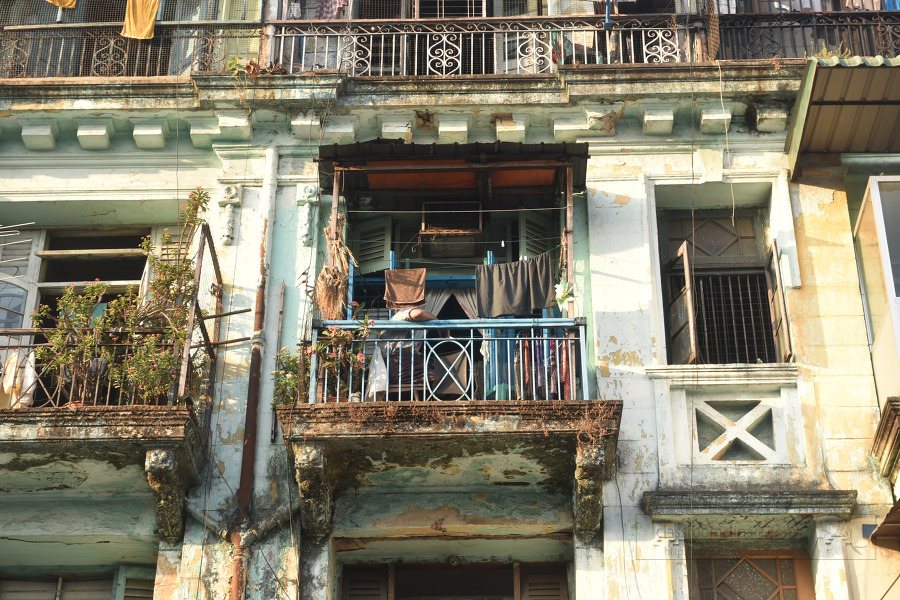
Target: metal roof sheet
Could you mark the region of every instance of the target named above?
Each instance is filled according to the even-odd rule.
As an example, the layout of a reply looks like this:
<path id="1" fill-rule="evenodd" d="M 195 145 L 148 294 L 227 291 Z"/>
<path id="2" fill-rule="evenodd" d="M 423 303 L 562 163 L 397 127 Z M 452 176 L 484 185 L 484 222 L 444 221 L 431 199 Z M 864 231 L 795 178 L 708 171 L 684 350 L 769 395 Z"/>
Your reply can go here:
<path id="1" fill-rule="evenodd" d="M 800 152 L 851 153 L 900 153 L 900 68 L 900 58 L 877 57 L 866 57 L 811 59 L 811 66 L 815 71 L 799 148 Z"/>

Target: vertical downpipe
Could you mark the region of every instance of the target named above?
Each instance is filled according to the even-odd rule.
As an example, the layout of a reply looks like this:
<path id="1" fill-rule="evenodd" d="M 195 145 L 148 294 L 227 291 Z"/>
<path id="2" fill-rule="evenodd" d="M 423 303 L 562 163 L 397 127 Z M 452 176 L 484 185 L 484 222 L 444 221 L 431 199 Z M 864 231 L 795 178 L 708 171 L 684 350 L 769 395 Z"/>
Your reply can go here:
<path id="1" fill-rule="evenodd" d="M 266 160 L 259 211 L 265 215 L 259 249 L 259 270 L 256 295 L 249 376 L 239 488 L 237 493 L 239 521 L 237 528 L 231 532 L 231 540 L 234 545 L 231 600 L 243 600 L 245 580 L 244 565 L 246 553 L 241 537 L 240 526 L 249 519 L 250 515 L 255 468 L 257 432 L 262 360 L 264 345 L 263 336 L 267 279 L 271 253 L 270 229 L 274 215 L 279 156 L 277 148 L 271 147 L 265 151 Z"/>

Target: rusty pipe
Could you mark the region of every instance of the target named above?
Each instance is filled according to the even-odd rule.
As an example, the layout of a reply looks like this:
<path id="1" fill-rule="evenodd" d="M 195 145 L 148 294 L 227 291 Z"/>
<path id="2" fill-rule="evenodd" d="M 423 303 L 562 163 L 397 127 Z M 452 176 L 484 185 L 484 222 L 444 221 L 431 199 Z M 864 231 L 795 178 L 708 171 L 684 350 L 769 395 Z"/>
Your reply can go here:
<path id="1" fill-rule="evenodd" d="M 235 531 L 231 533 L 231 538 L 233 545 L 231 595 L 231 600 L 243 600 L 245 569 L 244 570 L 245 548 L 242 542 L 240 531 Z"/>
<path id="2" fill-rule="evenodd" d="M 273 220 L 277 187 L 278 150 L 272 146 L 265 150 L 266 163 L 260 200 L 260 210 L 265 215 L 259 249 L 259 268 L 254 315 L 251 357 L 249 369 L 248 386 L 239 486 L 237 494 L 238 506 L 238 521 L 231 535 L 234 547 L 231 600 L 242 600 L 243 592 L 245 549 L 240 532 L 241 524 L 247 522 L 251 515 L 252 494 L 254 486 L 262 359 L 264 344 L 263 332 L 265 317 L 267 278 L 271 253 L 271 244 L 269 238 L 269 227 Z"/>

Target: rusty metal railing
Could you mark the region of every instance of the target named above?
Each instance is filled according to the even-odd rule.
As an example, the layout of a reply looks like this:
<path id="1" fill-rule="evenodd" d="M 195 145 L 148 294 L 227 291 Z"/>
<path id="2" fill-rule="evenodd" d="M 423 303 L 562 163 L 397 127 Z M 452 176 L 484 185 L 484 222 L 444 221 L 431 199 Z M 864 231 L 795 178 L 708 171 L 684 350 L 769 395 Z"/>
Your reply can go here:
<path id="1" fill-rule="evenodd" d="M 311 348 L 316 348 L 310 367 L 309 402 L 432 401 L 462 401 L 485 400 L 513 401 L 587 398 L 588 382 L 585 341 L 584 319 L 474 319 L 419 322 L 393 321 L 372 321 L 370 337 L 335 348 L 322 344 L 323 339 L 334 339 L 334 335 L 322 335 L 329 330 L 352 331 L 360 326 L 356 321 L 326 321 L 314 329 Z"/>
<path id="2" fill-rule="evenodd" d="M 194 292 L 188 303 L 187 336 L 184 343 L 165 339 L 163 328 L 149 327 L 128 332 L 112 329 L 91 331 L 94 345 L 80 345 L 76 363 L 56 367 L 40 359 L 39 349 L 47 346 L 46 329 L 34 328 L 0 329 L 0 408 L 54 407 L 71 406 L 156 404 L 161 405 L 189 401 L 205 422 L 208 418 L 211 403 L 209 399 L 215 368 L 217 349 L 220 345 L 218 322 L 222 315 L 222 279 L 209 227 L 203 224 L 197 231 L 190 256 L 194 266 Z M 126 372 L 120 380 L 109 376 L 110 371 L 129 357 L 136 344 L 123 341 L 130 334 L 132 339 L 144 340 L 154 336 L 159 354 L 176 358 L 168 372 L 172 382 L 167 392 L 149 397 L 139 389 L 139 380 Z"/>
<path id="3" fill-rule="evenodd" d="M 9 26 L 0 31 L 0 78 L 79 77 L 148 77 L 186 75 L 194 73 L 223 73 L 227 71 L 229 60 L 233 58 L 258 60 L 262 38 L 259 24 L 235 22 L 189 22 L 174 24 L 157 23 L 154 39 L 140 40 L 120 36 L 121 24 Z"/>
<path id="4" fill-rule="evenodd" d="M 887 11 L 856 11 L 852 12 L 758 14 L 754 15 L 719 15 L 720 44 L 718 58 L 725 60 L 788 58 L 805 58 L 823 54 L 838 55 L 900 57 L 900 13 Z"/>
<path id="5" fill-rule="evenodd" d="M 527 19 L 489 18 L 473 20 L 446 19 L 438 21 L 281 22 L 276 24 L 272 40 L 272 59 L 288 74 L 329 68 L 345 71 L 351 75 L 379 77 L 396 76 L 506 74 L 538 74 L 555 72 L 560 65 L 681 62 L 686 59 L 684 49 L 687 33 L 683 20 L 671 15 L 650 15 L 640 18 L 616 17 L 614 30 L 604 30 L 601 18 L 550 17 Z"/>

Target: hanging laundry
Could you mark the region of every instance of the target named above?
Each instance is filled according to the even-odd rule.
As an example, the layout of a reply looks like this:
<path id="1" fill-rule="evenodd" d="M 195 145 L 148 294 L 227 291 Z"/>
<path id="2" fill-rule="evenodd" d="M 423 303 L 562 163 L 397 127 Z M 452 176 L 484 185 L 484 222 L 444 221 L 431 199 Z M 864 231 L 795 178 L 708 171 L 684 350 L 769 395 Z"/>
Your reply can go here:
<path id="1" fill-rule="evenodd" d="M 823 4 L 822 0 L 793 0 L 792 7 L 794 11 L 801 12 L 823 12 Z M 846 2 L 850 0 L 843 0 Z"/>
<path id="2" fill-rule="evenodd" d="M 340 10 L 348 4 L 348 0 L 319 0 L 315 15 L 315 20 L 330 20 L 336 18 Z"/>
<path id="3" fill-rule="evenodd" d="M 554 281 L 551 256 L 548 252 L 536 257 L 497 265 L 476 266 L 476 296 L 478 316 L 484 318 L 492 318 L 508 315 L 529 315 L 535 310 L 547 308 L 555 304 Z"/>
<path id="4" fill-rule="evenodd" d="M 127 0 L 125 15 L 125 19 L 121 35 L 127 37 L 138 39 L 152 39 L 154 35 L 156 17 L 159 7 L 160 0 Z"/>
<path id="5" fill-rule="evenodd" d="M 843 4 L 846 10 L 859 10 L 876 11 L 881 10 L 881 0 L 844 0 Z"/>
<path id="6" fill-rule="evenodd" d="M 58 7 L 67 9 L 76 8 L 76 0 L 48 0 L 46 1 Z"/>
<path id="7" fill-rule="evenodd" d="M 398 310 L 422 306 L 425 302 L 425 287 L 426 269 L 416 269 L 390 270 L 385 271 L 385 293 L 384 298 L 389 309 Z"/>
<path id="8" fill-rule="evenodd" d="M 34 352 L 30 352 L 21 360 L 17 349 L 7 359 L 3 367 L 2 385 L 3 403 L 0 408 L 17 408 L 31 406 L 33 402 L 33 397 L 37 382 L 36 364 Z"/>

